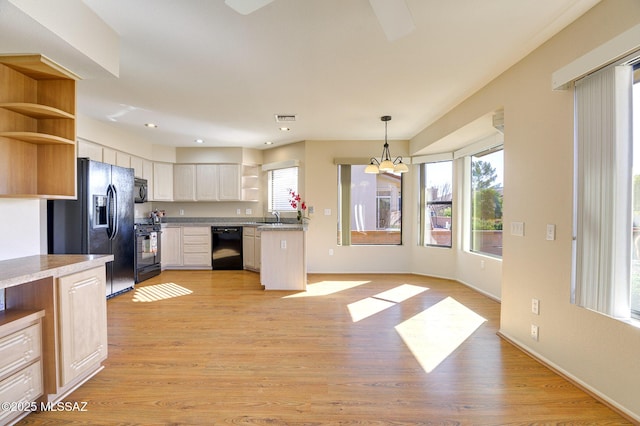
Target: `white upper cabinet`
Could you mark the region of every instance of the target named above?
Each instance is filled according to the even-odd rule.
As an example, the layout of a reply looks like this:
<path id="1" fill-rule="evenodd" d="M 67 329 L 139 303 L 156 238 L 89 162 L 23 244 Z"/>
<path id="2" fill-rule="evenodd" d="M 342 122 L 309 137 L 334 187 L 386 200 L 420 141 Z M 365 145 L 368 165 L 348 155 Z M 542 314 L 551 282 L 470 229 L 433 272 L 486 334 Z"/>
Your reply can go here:
<path id="1" fill-rule="evenodd" d="M 242 186 L 241 177 L 242 166 L 237 164 L 221 164 L 219 167 L 219 200 L 224 201 L 234 201 L 241 200 L 242 192 Z"/>
<path id="2" fill-rule="evenodd" d="M 77 158 L 88 158 L 91 160 L 101 162 L 103 161 L 103 150 L 102 146 L 98 145 L 82 140 L 78 140 L 77 147 Z"/>
<path id="3" fill-rule="evenodd" d="M 103 147 L 103 153 L 102 162 L 113 165 L 117 165 L 117 151 L 114 150 L 106 147 Z"/>
<path id="4" fill-rule="evenodd" d="M 134 176 L 137 178 L 143 178 L 143 159 L 139 157 L 134 156 L 130 156 L 130 167 L 134 169 Z"/>
<path id="5" fill-rule="evenodd" d="M 147 187 L 148 201 L 154 201 L 154 196 L 153 187 L 154 189 L 153 180 L 154 175 L 153 172 L 153 162 L 145 159 L 142 159 L 142 178 L 147 180 Z"/>
<path id="6" fill-rule="evenodd" d="M 131 168 L 131 155 L 118 151 L 116 153 L 116 165 L 120 167 L 129 168 Z"/>
<path id="7" fill-rule="evenodd" d="M 242 191 L 241 184 L 241 165 L 233 164 L 174 164 L 174 186 L 173 201 L 237 201 L 241 200 Z"/>
<path id="8" fill-rule="evenodd" d="M 198 164 L 196 167 L 196 197 L 198 201 L 218 201 L 218 165 L 214 164 Z"/>
<path id="9" fill-rule="evenodd" d="M 196 167 L 192 164 L 175 164 L 173 167 L 173 180 L 174 184 L 173 193 L 173 201 L 196 201 Z"/>
<path id="10" fill-rule="evenodd" d="M 163 163 L 153 162 L 153 187 L 154 201 L 173 201 L 173 194 L 174 190 L 173 186 L 174 182 L 173 175 L 174 168 L 172 163 Z"/>

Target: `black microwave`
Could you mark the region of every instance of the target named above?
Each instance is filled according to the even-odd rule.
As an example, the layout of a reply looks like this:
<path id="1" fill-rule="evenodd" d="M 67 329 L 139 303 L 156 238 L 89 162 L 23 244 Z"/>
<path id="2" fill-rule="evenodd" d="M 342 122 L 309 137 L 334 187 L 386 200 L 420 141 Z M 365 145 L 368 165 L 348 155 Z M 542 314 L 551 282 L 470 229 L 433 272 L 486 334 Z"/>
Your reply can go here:
<path id="1" fill-rule="evenodd" d="M 135 178 L 134 185 L 134 203 L 144 203 L 148 201 L 147 196 L 148 195 L 147 190 L 148 189 L 147 184 L 147 180 L 145 179 Z"/>

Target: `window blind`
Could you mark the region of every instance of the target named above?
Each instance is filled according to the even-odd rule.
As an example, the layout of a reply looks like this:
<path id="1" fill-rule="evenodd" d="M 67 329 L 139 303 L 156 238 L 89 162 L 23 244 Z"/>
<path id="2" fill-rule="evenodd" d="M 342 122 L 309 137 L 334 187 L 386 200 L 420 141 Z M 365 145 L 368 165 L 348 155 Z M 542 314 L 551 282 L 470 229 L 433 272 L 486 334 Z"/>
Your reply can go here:
<path id="1" fill-rule="evenodd" d="M 576 83 L 575 95 L 576 149 L 576 169 L 575 218 L 574 277 L 572 298 L 575 304 L 615 317 L 627 318 L 630 314 L 630 294 L 631 204 L 632 145 L 631 134 L 632 125 L 631 116 L 632 66 L 610 66 L 589 76 Z"/>
<path id="2" fill-rule="evenodd" d="M 290 203 L 290 189 L 297 193 L 298 191 L 298 167 L 282 168 L 268 171 L 268 191 L 269 211 L 294 211 Z"/>

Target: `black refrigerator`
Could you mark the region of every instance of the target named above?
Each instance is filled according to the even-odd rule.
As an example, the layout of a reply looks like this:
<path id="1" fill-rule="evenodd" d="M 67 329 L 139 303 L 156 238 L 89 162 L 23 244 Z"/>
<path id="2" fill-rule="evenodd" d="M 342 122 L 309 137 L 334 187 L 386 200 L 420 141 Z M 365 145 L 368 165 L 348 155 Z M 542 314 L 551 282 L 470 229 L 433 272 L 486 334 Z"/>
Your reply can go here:
<path id="1" fill-rule="evenodd" d="M 48 248 L 49 254 L 113 254 L 115 261 L 106 263 L 106 295 L 109 297 L 134 288 L 134 173 L 132 169 L 115 166 L 79 157 L 77 168 L 77 200 L 51 200 L 47 202 Z"/>

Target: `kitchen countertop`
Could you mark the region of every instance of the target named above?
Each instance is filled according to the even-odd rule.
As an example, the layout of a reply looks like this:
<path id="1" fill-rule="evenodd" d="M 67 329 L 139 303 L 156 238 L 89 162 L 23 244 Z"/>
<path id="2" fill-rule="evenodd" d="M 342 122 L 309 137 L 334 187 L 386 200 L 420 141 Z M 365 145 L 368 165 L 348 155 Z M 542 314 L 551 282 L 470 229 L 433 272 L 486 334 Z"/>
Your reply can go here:
<path id="1" fill-rule="evenodd" d="M 278 224 L 273 222 L 253 221 L 240 221 L 235 218 L 235 221 L 222 218 L 173 218 L 163 220 L 161 224 L 163 226 L 248 226 L 255 227 L 261 231 L 308 231 L 308 224 L 302 224 L 295 222 L 282 222 Z"/>
<path id="2" fill-rule="evenodd" d="M 0 261 L 0 289 L 6 288 L 41 279 L 50 277 L 54 278 L 71 274 L 95 267 L 103 266 L 105 263 L 113 260 L 113 255 L 35 255 L 24 257 Z"/>

